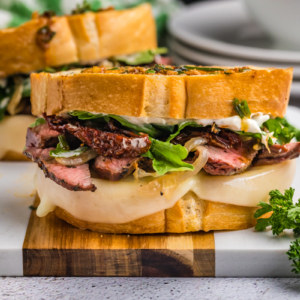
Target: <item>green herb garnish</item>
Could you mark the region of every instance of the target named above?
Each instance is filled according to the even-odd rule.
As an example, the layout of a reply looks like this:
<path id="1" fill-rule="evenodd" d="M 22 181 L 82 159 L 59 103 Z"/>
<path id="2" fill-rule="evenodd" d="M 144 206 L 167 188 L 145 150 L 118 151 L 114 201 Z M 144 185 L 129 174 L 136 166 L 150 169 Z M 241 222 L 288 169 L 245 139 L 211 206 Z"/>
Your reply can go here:
<path id="1" fill-rule="evenodd" d="M 150 69 L 145 72 L 147 74 L 155 74 L 156 72 L 154 70 Z"/>
<path id="2" fill-rule="evenodd" d="M 267 128 L 269 132 L 273 132 L 273 136 L 276 138 L 277 138 L 278 143 L 281 145 L 289 143 L 294 137 L 295 136 L 295 132 L 290 131 L 288 127 L 282 127 L 281 123 L 276 119 L 270 119 L 264 123 L 263 126 Z"/>
<path id="3" fill-rule="evenodd" d="M 297 273 L 295 274 L 300 274 L 300 240 L 298 237 L 295 241 L 291 242 L 289 251 L 285 253 L 288 255 L 289 260 L 292 260 L 293 264 L 291 266 L 293 267 L 292 272 Z"/>
<path id="4" fill-rule="evenodd" d="M 197 70 L 209 72 L 221 71 L 225 71 L 225 69 L 219 68 L 211 68 L 205 67 L 189 66 L 184 66 L 186 69 L 191 70 L 195 70 L 193 69 Z"/>
<path id="5" fill-rule="evenodd" d="M 248 105 L 246 100 L 239 101 L 236 97 L 234 100 L 233 98 L 233 103 L 235 111 L 237 112 L 241 119 L 243 119 L 245 117 L 250 118 L 251 114 L 251 112 Z"/>
<path id="6" fill-rule="evenodd" d="M 286 118 L 280 118 L 278 117 L 274 120 L 276 120 L 282 125 L 287 128 L 288 128 L 289 132 L 293 132 L 295 135 L 295 139 L 296 137 L 297 141 L 300 141 L 300 130 L 293 126 L 288 122 Z"/>
<path id="7" fill-rule="evenodd" d="M 300 232 L 300 198 L 296 204 L 293 203 L 294 189 L 290 188 L 291 189 L 285 190 L 284 195 L 277 190 L 273 190 L 269 193 L 270 197 L 269 204 L 264 202 L 260 202 L 258 206 L 262 207 L 257 210 L 253 217 L 257 218 L 256 230 L 260 231 L 264 231 L 270 225 L 273 235 L 278 235 L 282 233 L 285 229 L 292 229 L 297 236 Z M 290 249 L 287 253 L 289 260 L 293 260 L 292 271 L 300 275 L 300 242 L 299 238 L 290 244 Z"/>

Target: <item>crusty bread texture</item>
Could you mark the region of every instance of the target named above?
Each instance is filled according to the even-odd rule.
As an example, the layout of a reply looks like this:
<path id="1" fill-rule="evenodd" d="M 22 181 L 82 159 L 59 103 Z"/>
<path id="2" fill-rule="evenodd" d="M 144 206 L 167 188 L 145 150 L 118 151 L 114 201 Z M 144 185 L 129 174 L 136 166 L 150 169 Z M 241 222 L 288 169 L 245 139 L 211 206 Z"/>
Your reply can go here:
<path id="1" fill-rule="evenodd" d="M 289 100 L 293 69 L 263 69 L 251 67 L 251 71 L 229 74 L 174 75 L 146 74 L 92 73 L 78 71 L 61 72 L 53 74 L 46 73 L 32 74 L 31 79 L 32 91 L 31 98 L 33 115 L 40 115 L 45 112 L 49 115 L 62 113 L 74 110 L 80 110 L 98 113 L 105 113 L 136 117 L 156 117 L 180 119 L 217 119 L 230 117 L 236 115 L 232 102 L 234 98 L 247 101 L 252 113 L 261 112 L 277 117 L 284 117 Z"/>
<path id="2" fill-rule="evenodd" d="M 102 11 L 95 13 L 89 12 L 77 15 L 54 17 L 50 19 L 43 17 L 38 17 L 18 27 L 0 30 L 0 77 L 4 77 L 18 73 L 28 73 L 42 69 L 48 66 L 59 66 L 74 63 L 79 63 L 86 64 L 92 62 L 96 62 L 111 56 L 123 54 L 129 54 L 150 49 L 155 49 L 157 46 L 155 21 L 152 15 L 151 6 L 148 4 L 144 4 L 131 9 L 117 11 L 113 10 Z M 47 25 L 55 34 L 54 36 L 45 48 L 39 46 L 36 41 L 37 31 Z"/>
<path id="3" fill-rule="evenodd" d="M 81 229 L 85 229 L 107 233 L 145 234 L 170 232 L 171 233 L 179 233 L 192 232 L 201 230 L 205 231 L 216 230 L 239 230 L 249 228 L 255 226 L 256 222 L 254 215 L 257 207 L 251 207 L 239 206 L 209 201 L 199 199 L 193 192 L 189 192 L 171 208 L 133 221 L 122 224 L 105 224 L 95 223 L 79 220 L 66 211 L 58 207 L 53 212 L 59 217 L 72 225 Z"/>

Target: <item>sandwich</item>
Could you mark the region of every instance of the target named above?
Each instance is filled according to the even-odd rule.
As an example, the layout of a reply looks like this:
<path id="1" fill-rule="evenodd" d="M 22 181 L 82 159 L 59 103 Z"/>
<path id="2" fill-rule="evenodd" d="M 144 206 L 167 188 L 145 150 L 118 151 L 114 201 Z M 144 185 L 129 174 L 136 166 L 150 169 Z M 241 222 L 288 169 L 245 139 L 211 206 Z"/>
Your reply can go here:
<path id="1" fill-rule="evenodd" d="M 72 15 L 62 16 L 56 16 L 49 11 L 41 15 L 33 14 L 32 19 L 18 27 L 0 30 L 0 133 L 2 140 L 0 148 L 0 159 L 19 160 L 25 158 L 22 153 L 26 129 L 35 121 L 30 112 L 30 72 L 54 72 L 73 69 L 82 66 L 87 66 L 96 64 L 110 66 L 150 64 L 154 62 L 163 62 L 161 54 L 166 52 L 166 48 L 157 48 L 157 43 L 155 21 L 149 4 L 144 4 L 134 8 L 123 10 L 115 10 L 111 8 L 94 12 L 86 5 L 73 11 Z"/>
<path id="2" fill-rule="evenodd" d="M 300 155 L 300 143 L 293 141 L 294 133 L 282 122 L 288 105 L 292 76 L 292 68 L 286 69 L 243 67 L 166 66 L 157 64 L 153 67 L 123 67 L 115 68 L 97 67 L 54 73 L 36 73 L 31 75 L 31 99 L 33 115 L 40 116 L 33 127 L 28 128 L 24 154 L 38 165 L 35 184 L 40 203 L 36 213 L 40 218 L 52 213 L 78 228 L 110 233 L 140 234 L 169 232 L 178 233 L 197 231 L 246 229 L 255 225 L 254 213 L 260 201 L 268 202 L 269 191 L 275 189 L 282 191 L 290 187 L 295 173 L 296 163 L 294 159 Z"/>

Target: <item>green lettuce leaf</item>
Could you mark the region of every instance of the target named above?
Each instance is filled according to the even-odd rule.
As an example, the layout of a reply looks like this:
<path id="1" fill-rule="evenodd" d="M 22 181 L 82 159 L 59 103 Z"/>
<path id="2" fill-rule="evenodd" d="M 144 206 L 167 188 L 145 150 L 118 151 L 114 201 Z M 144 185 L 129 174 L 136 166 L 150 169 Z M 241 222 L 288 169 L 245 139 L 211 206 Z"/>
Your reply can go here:
<path id="1" fill-rule="evenodd" d="M 171 141 L 173 139 L 178 135 L 179 135 L 182 130 L 186 127 L 188 126 L 193 127 L 202 127 L 204 126 L 196 123 L 197 122 L 189 121 L 185 121 L 177 125 L 177 131 L 175 133 L 171 134 L 167 140 L 167 142 Z"/>
<path id="2" fill-rule="evenodd" d="M 180 145 L 175 145 L 168 142 L 163 142 L 155 139 L 151 139 L 152 143 L 150 150 L 141 156 L 151 158 L 153 161 L 153 167 L 156 172 L 160 175 L 164 175 L 168 172 L 175 171 L 190 171 L 194 170 L 194 166 L 183 161 L 188 155 L 187 149 Z"/>
<path id="3" fill-rule="evenodd" d="M 136 133 L 142 132 L 147 134 L 151 137 L 156 138 L 162 137 L 168 135 L 168 133 L 164 130 L 161 129 L 164 127 L 158 126 L 154 126 L 150 124 L 137 125 L 132 123 L 128 121 L 124 118 L 116 115 L 110 114 L 106 115 L 100 114 L 93 114 L 88 112 L 80 111 L 71 111 L 73 112 L 69 112 L 69 114 L 76 117 L 81 120 L 96 120 L 102 122 L 109 122 L 110 118 L 111 118 L 117 121 L 123 126 L 127 128 Z"/>

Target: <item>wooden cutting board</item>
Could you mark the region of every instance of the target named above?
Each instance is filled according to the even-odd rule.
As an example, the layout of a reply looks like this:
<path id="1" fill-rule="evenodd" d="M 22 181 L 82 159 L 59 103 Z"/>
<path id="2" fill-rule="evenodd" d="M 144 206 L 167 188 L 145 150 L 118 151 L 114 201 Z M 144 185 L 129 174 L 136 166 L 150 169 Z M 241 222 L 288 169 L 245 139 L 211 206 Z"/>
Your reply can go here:
<path id="1" fill-rule="evenodd" d="M 211 276 L 215 276 L 215 246 L 213 233 L 171 234 L 139 235 L 125 235 L 103 234 L 96 232 L 79 230 L 51 214 L 44 218 L 37 217 L 35 211 L 32 210 L 23 246 L 23 268 L 24 276 L 109 276 L 176 277 Z M 40 200 L 36 199 L 34 204 L 35 208 Z"/>

